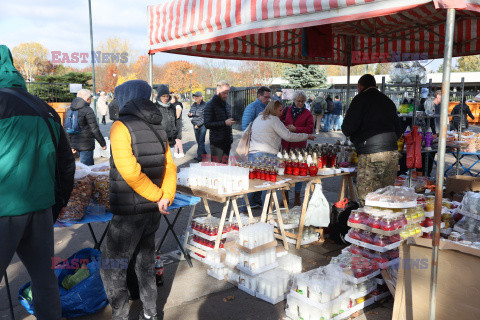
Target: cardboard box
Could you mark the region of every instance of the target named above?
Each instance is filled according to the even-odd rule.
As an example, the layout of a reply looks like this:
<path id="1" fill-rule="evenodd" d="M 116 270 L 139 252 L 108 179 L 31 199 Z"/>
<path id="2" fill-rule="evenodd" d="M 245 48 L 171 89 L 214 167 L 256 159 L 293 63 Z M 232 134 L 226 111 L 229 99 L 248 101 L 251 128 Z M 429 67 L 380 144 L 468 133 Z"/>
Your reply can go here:
<path id="1" fill-rule="evenodd" d="M 480 267 L 480 250 L 467 247 L 448 241 L 441 240 L 439 248 L 439 257 L 436 302 L 436 320 L 467 319 L 480 319 L 480 306 L 479 302 L 480 292 L 480 278 L 478 274 Z M 411 245 L 404 244 L 400 250 L 400 260 L 398 277 L 395 296 L 395 301 L 392 320 L 420 320 L 429 319 L 430 284 L 432 251 L 431 246 L 432 241 L 428 239 L 415 239 Z"/>
<path id="2" fill-rule="evenodd" d="M 468 176 L 456 175 L 458 176 L 448 177 L 447 176 L 446 183 L 445 197 L 456 201 L 461 201 L 461 197 L 459 200 L 458 194 L 462 194 L 467 191 L 480 191 L 480 177 L 476 177 Z"/>
<path id="3" fill-rule="evenodd" d="M 255 247 L 252 249 L 245 247 L 237 243 L 237 248 L 238 248 L 244 252 L 249 253 L 247 254 L 252 254 L 260 252 L 270 248 L 275 247 L 277 246 L 277 242 L 275 239 L 274 241 Z"/>

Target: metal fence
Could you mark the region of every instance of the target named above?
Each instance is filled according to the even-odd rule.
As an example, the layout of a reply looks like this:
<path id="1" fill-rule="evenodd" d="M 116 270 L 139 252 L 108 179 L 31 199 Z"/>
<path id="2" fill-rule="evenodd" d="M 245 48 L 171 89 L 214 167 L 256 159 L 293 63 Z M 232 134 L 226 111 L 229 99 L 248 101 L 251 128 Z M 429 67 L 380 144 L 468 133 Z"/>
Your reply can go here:
<path id="1" fill-rule="evenodd" d="M 233 127 L 238 129 L 241 125 L 241 120 L 246 106 L 255 100 L 258 87 L 231 87 L 229 96 L 228 97 L 228 102 L 232 108 L 232 116 L 238 123 Z M 356 84 L 352 84 L 350 88 L 350 94 L 349 101 L 347 101 L 347 89 L 305 89 L 303 88 L 295 90 L 304 90 L 307 96 L 307 99 L 313 96 L 317 97 L 320 93 L 325 97 L 329 94 L 333 100 L 334 96 L 338 96 L 343 105 L 344 114 L 352 100 L 358 93 Z M 378 88 L 384 92 L 388 97 L 394 101 L 402 97 L 407 93 L 410 93 L 413 97 L 413 92 L 415 89 L 420 90 L 418 85 L 416 88 L 415 85 L 395 85 L 378 83 Z M 216 92 L 216 88 L 207 88 L 205 91 L 205 101 L 208 102 Z M 450 91 L 450 101 L 460 101 L 461 97 L 461 91 Z M 473 99 L 477 93 L 473 91 L 465 91 L 464 95 L 467 99 Z M 430 95 L 434 94 L 435 87 L 428 85 L 421 85 L 424 87 L 429 87 Z M 284 100 L 282 105 L 287 106 L 291 105 L 294 102 L 290 100 Z M 420 92 L 416 94 L 419 96 Z"/>
<path id="2" fill-rule="evenodd" d="M 34 95 L 47 102 L 70 102 L 76 97 L 76 93 L 70 93 L 70 83 L 49 83 L 31 82 L 27 82 L 26 84 L 28 92 Z"/>

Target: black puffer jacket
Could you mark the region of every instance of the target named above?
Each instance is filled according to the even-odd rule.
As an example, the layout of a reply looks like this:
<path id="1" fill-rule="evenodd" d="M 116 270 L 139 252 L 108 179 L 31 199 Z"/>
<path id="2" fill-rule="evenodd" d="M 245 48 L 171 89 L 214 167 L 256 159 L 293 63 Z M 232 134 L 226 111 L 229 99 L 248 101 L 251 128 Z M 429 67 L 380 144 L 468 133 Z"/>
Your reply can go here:
<path id="1" fill-rule="evenodd" d="M 155 104 L 149 100 L 145 99 L 135 99 L 128 102 L 122 109 L 119 114 L 119 120 L 128 128 L 132 142 L 132 150 L 135 157 L 142 168 L 142 172 L 146 174 L 150 180 L 158 186 L 162 184 L 165 168 L 165 153 L 167 149 L 167 135 L 162 125 L 162 116 L 159 110 Z M 114 158 L 110 157 L 110 204 L 112 213 L 119 215 L 129 215 L 151 213 L 158 213 L 158 204 L 148 200 L 137 193 L 132 189 L 122 177 L 115 166 Z M 156 130 L 162 141 L 160 142 L 156 136 L 144 121 L 148 122 Z"/>
<path id="2" fill-rule="evenodd" d="M 73 110 L 78 110 L 79 125 L 82 131 L 78 134 L 68 134 L 69 139 L 70 141 L 71 147 L 77 151 L 90 151 L 95 149 L 95 138 L 99 143 L 101 147 L 106 146 L 106 142 L 100 131 L 96 118 L 95 114 L 93 110 L 87 103 L 84 99 L 77 97 L 72 102 L 70 108 Z"/>
<path id="3" fill-rule="evenodd" d="M 217 95 L 214 95 L 212 99 L 206 104 L 204 112 L 204 124 L 207 129 L 210 129 L 210 144 L 222 149 L 229 149 L 233 141 L 232 127 L 225 124 L 225 120 L 231 118 L 231 113 L 230 106 Z"/>
<path id="4" fill-rule="evenodd" d="M 175 145 L 176 141 L 175 141 L 178 137 L 178 133 L 181 128 L 179 128 L 180 124 L 176 118 L 176 109 L 170 102 L 168 107 L 163 106 L 157 101 L 156 105 L 162 116 L 162 125 L 167 134 L 168 142 L 171 147 Z"/>

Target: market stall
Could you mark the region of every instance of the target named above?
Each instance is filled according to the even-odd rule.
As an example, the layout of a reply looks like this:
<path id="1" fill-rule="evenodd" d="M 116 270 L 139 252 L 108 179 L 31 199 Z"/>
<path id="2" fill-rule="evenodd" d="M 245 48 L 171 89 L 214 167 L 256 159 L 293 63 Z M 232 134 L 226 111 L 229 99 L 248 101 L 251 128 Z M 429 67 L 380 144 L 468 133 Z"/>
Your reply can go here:
<path id="1" fill-rule="evenodd" d="M 434 319 L 437 308 L 436 301 L 439 243 L 440 236 L 449 94 L 450 88 L 450 74 L 453 56 L 478 54 L 480 50 L 479 24 L 480 0 L 453 1 L 449 0 L 379 1 L 326 1 L 310 2 L 291 0 L 280 6 L 280 2 L 272 0 L 262 1 L 253 0 L 242 3 L 225 0 L 213 3 L 198 1 L 189 2 L 173 1 L 148 7 L 150 53 L 150 79 L 152 79 L 153 53 L 166 52 L 227 59 L 244 59 L 312 64 L 339 64 L 347 66 L 350 75 L 350 65 L 393 61 L 444 58 L 439 136 L 437 181 L 435 203 L 435 223 L 432 256 L 432 274 L 430 302 L 430 318 Z M 312 45 L 319 42 L 332 44 L 320 47 Z M 349 100 L 349 80 L 348 76 L 347 104 Z"/>

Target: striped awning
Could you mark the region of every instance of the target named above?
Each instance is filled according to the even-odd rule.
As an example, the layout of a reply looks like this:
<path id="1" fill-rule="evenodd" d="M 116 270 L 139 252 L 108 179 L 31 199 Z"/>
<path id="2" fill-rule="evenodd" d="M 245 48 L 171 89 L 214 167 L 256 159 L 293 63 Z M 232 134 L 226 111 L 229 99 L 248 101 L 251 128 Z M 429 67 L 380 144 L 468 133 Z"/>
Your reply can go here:
<path id="1" fill-rule="evenodd" d="M 175 0 L 148 7 L 149 42 L 150 48 L 149 53 L 164 52 L 215 58 L 273 61 L 309 64 L 333 64 L 346 65 L 351 52 L 352 65 L 370 63 L 433 59 L 443 57 L 444 52 L 446 8 L 453 7 L 457 8 L 453 56 L 480 54 L 480 0 Z"/>

